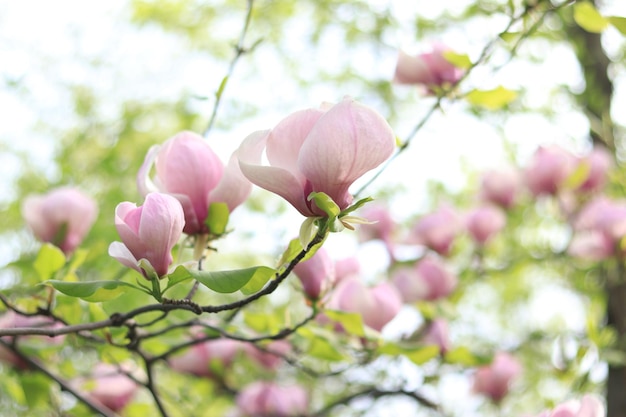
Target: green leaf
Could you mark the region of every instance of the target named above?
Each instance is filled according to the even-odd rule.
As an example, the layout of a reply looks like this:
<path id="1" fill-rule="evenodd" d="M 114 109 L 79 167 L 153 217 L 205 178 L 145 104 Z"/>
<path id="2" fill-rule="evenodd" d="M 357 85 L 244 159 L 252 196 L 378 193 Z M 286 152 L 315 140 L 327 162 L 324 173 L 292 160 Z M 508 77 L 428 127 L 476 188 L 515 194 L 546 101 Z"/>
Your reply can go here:
<path id="1" fill-rule="evenodd" d="M 497 110 L 505 106 L 517 98 L 517 92 L 505 88 L 499 85 L 497 88 L 490 90 L 474 90 L 467 94 L 466 98 L 471 104 L 489 109 L 490 110 Z"/>
<path id="2" fill-rule="evenodd" d="M 50 394 L 50 382 L 44 375 L 36 373 L 27 372 L 20 374 L 20 381 L 22 385 L 26 401 L 31 409 L 35 409 L 42 406 L 49 404 Z"/>
<path id="3" fill-rule="evenodd" d="M 439 347 L 433 345 L 417 347 L 405 347 L 392 342 L 387 342 L 379 347 L 376 351 L 380 354 L 385 354 L 394 356 L 401 355 L 406 357 L 414 363 L 418 365 L 425 363 L 439 355 Z"/>
<path id="4" fill-rule="evenodd" d="M 611 16 L 607 18 L 610 23 L 611 24 L 620 32 L 624 35 L 626 35 L 626 17 Z"/>
<path id="5" fill-rule="evenodd" d="M 62 293 L 72 297 L 76 297 L 91 302 L 96 302 L 107 301 L 115 298 L 124 293 L 134 290 L 145 291 L 129 283 L 118 281 L 100 281 L 78 282 L 71 282 L 54 280 L 50 280 L 43 283 L 51 286 Z"/>
<path id="6" fill-rule="evenodd" d="M 373 201 L 373 198 L 369 197 L 368 197 L 361 199 L 349 207 L 342 211 L 339 217 L 343 217 L 356 210 L 360 208 L 367 203 Z"/>
<path id="7" fill-rule="evenodd" d="M 281 268 L 291 262 L 303 249 L 299 237 L 290 241 L 288 248 L 284 251 L 279 262 Z M 303 262 L 311 258 L 323 244 L 324 240 L 320 243 L 314 246 L 308 251 L 300 262 Z"/>
<path id="8" fill-rule="evenodd" d="M 35 269 L 42 281 L 48 280 L 65 265 L 66 261 L 65 254 L 57 247 L 49 243 L 45 243 L 41 248 L 33 264 Z"/>
<path id="9" fill-rule="evenodd" d="M 205 223 L 208 227 L 211 233 L 215 235 L 221 235 L 226 231 L 226 227 L 228 223 L 229 219 L 230 212 L 226 203 L 222 202 L 215 202 L 210 204 L 208 212 L 208 216 L 205 221 Z"/>
<path id="10" fill-rule="evenodd" d="M 332 333 L 326 332 L 321 329 L 306 328 L 302 328 L 298 329 L 298 334 L 309 341 L 308 349 L 304 352 L 308 355 L 316 358 L 334 362 L 346 359 L 346 356 L 337 349 L 330 341 L 332 338 Z"/>
<path id="11" fill-rule="evenodd" d="M 216 90 L 215 96 L 218 100 L 219 99 L 223 93 L 229 78 L 229 77 L 227 74 L 222 80 L 219 86 L 217 92 Z"/>
<path id="12" fill-rule="evenodd" d="M 176 268 L 173 272 L 167 275 L 168 280 L 166 288 L 163 291 L 163 293 L 176 285 L 190 279 L 194 277 L 191 274 L 185 267 L 181 265 Z"/>
<path id="13" fill-rule="evenodd" d="M 324 310 L 324 314 L 329 318 L 334 321 L 340 323 L 346 332 L 351 335 L 362 337 L 366 336 L 365 335 L 362 318 L 360 314 L 356 313 L 342 311 L 336 310 Z"/>
<path id="14" fill-rule="evenodd" d="M 446 60 L 458 68 L 467 69 L 471 67 L 472 63 L 468 55 L 464 54 L 459 54 L 455 52 L 451 51 L 444 51 L 443 56 Z"/>
<path id="15" fill-rule="evenodd" d="M 463 346 L 458 347 L 449 351 L 445 355 L 445 362 L 453 364 L 458 364 L 469 367 L 479 365 L 480 361 L 468 348 Z"/>
<path id="16" fill-rule="evenodd" d="M 591 169 L 591 164 L 587 161 L 583 161 L 578 164 L 576 168 L 566 179 L 564 184 L 566 188 L 575 189 L 582 185 L 586 181 L 589 176 Z"/>
<path id="17" fill-rule="evenodd" d="M 259 267 L 262 268 L 266 268 L 266 272 L 257 271 L 248 282 L 240 289 L 242 293 L 246 295 L 250 295 L 255 293 L 261 290 L 270 279 L 276 275 L 276 270 L 268 267 Z"/>
<path id="18" fill-rule="evenodd" d="M 597 10 L 592 3 L 585 1 L 581 2 L 574 3 L 574 20 L 580 27 L 589 32 L 594 33 L 602 33 L 609 25 L 609 21 L 602 16 Z"/>
<path id="19" fill-rule="evenodd" d="M 259 281 L 268 277 L 267 279 L 276 273 L 274 269 L 264 266 L 260 266 L 243 269 L 224 271 L 198 271 L 192 270 L 188 272 L 199 282 L 214 291 L 221 293 L 232 293 L 243 288 L 249 282 L 254 279 Z M 260 277 L 255 278 L 255 275 L 260 275 Z"/>

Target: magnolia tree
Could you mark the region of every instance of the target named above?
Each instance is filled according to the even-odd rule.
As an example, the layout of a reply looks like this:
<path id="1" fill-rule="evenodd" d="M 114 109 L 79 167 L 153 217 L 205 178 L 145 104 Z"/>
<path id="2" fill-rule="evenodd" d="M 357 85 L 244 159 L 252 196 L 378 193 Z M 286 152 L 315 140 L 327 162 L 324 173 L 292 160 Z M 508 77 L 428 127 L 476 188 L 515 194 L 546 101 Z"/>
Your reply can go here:
<path id="1" fill-rule="evenodd" d="M 250 26 L 263 19 L 249 0 L 235 56 L 215 96 L 207 129 L 182 122 L 171 138 L 152 131 L 141 143 L 153 145 L 139 159 L 123 158 L 129 151 L 122 142 L 109 143 L 84 162 L 67 147 L 77 167 L 109 170 L 103 177 L 74 175 L 69 183 L 37 181 L 41 194 L 29 193 L 27 173 L 20 190 L 29 196 L 12 204 L 24 220 L 18 223 L 41 243 L 20 245 L 20 257 L 5 267 L 0 321 L 1 403 L 6 415 L 221 416 L 470 415 L 613 417 L 626 415 L 626 291 L 624 269 L 626 218 L 618 127 L 611 122 L 611 77 L 599 40 L 604 29 L 626 32 L 626 19 L 602 13 L 590 2 L 513 1 L 497 9 L 506 22 L 474 57 L 437 42 L 417 56 L 398 51 L 395 72 L 383 83 L 420 92 L 418 98 L 430 104 L 422 115 L 413 115 L 413 129 L 404 138 L 396 134 L 381 100 L 354 99 L 367 93 L 346 89 L 345 94 L 285 113 L 280 121 L 243 136 L 228 161 L 217 156 L 210 139 L 226 87 L 241 56 L 257 53 L 247 37 Z M 445 105 L 465 105 L 478 114 L 515 112 L 518 93 L 503 86 L 487 89 L 469 87 L 473 74 L 489 67 L 494 54 L 506 52 L 511 61 L 527 41 L 548 34 L 559 40 L 564 33 L 576 52 L 587 84 L 579 96 L 579 110 L 589 115 L 591 128 L 585 152 L 550 144 L 541 145 L 528 160 L 471 174 L 465 190 L 454 192 L 432 186 L 429 208 L 401 215 L 396 203 L 409 188 L 385 187 L 384 174 L 400 161 L 425 125 Z M 251 218 L 253 223 L 286 222 L 288 234 L 264 236 L 244 232 Z M 136 4 L 138 16 L 148 20 L 159 3 Z M 337 248 L 350 240 L 354 256 L 340 257 Z M 576 326 L 546 318 L 576 316 Z M 275 209 L 282 199 L 291 207 Z"/>

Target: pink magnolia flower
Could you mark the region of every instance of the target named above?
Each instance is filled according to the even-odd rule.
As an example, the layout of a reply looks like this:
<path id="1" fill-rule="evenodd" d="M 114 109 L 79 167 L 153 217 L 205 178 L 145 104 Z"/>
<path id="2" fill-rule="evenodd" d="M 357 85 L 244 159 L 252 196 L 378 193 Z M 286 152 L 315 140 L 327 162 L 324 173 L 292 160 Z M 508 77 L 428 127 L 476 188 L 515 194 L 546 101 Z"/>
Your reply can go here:
<path id="1" fill-rule="evenodd" d="M 358 313 L 362 316 L 363 323 L 373 329 L 379 331 L 397 315 L 402 307 L 402 299 L 395 287 L 388 283 L 381 283 L 374 287 L 368 288 L 358 279 L 354 277 L 346 277 L 336 287 L 328 304 L 329 308 Z"/>
<path id="2" fill-rule="evenodd" d="M 524 174 L 526 183 L 529 189 L 534 196 L 545 195 L 555 195 L 560 189 L 568 178 L 574 171 L 577 164 L 577 160 L 574 155 L 563 149 L 557 146 L 551 146 L 538 148 L 527 167 Z"/>
<path id="3" fill-rule="evenodd" d="M 211 232 L 205 222 L 209 213 L 209 208 L 212 203 L 225 203 L 231 212 L 247 198 L 251 190 L 251 184 L 241 173 L 238 162 L 239 153 L 248 151 L 247 141 L 232 155 L 226 168 L 204 139 L 193 132 L 186 131 L 178 134 L 159 146 L 154 146 L 150 149 L 138 174 L 137 181 L 139 192 L 145 196 L 150 192 L 160 192 L 170 194 L 178 199 L 183 208 L 185 216 L 185 225 L 184 232 L 188 234 L 203 234 Z M 157 173 L 152 181 L 149 176 L 153 164 Z"/>
<path id="4" fill-rule="evenodd" d="M 403 300 L 408 303 L 420 300 L 427 300 L 432 301 L 446 297 L 457 287 L 458 281 L 456 275 L 452 274 L 440 260 L 433 256 L 426 256 L 417 262 L 413 268 L 402 268 L 394 271 L 392 278 L 393 283 L 401 295 Z"/>
<path id="5" fill-rule="evenodd" d="M 334 283 L 335 279 L 335 273 L 334 264 L 327 252 L 324 248 L 320 248 L 312 257 L 305 261 L 297 264 L 293 270 L 295 274 L 301 281 L 305 295 L 310 299 L 317 300 L 326 293 Z"/>
<path id="6" fill-rule="evenodd" d="M 371 240 L 381 240 L 385 245 L 389 254 L 393 259 L 393 252 L 394 254 L 392 236 L 395 227 L 395 223 L 388 209 L 380 205 L 372 205 L 370 206 L 366 206 L 361 212 L 361 217 L 373 223 L 369 224 L 363 224 L 358 228 L 360 242 L 365 242 Z"/>
<path id="7" fill-rule="evenodd" d="M 569 255 L 591 260 L 603 260 L 620 253 L 618 245 L 621 240 L 626 234 L 626 203 L 611 200 L 604 197 L 599 197 L 585 204 L 574 221 L 574 236 L 568 249 Z"/>
<path id="8" fill-rule="evenodd" d="M 443 206 L 433 213 L 426 215 L 419 219 L 413 228 L 409 239 L 409 243 L 414 243 L 423 245 L 444 256 L 449 254 L 453 242 L 456 237 L 462 231 L 462 224 L 456 212 L 451 208 L 447 206 Z"/>
<path id="9" fill-rule="evenodd" d="M 193 345 L 182 354 L 171 357 L 169 361 L 171 368 L 178 372 L 191 374 L 200 377 L 204 377 L 211 378 L 215 376 L 215 372 L 230 367 L 238 355 L 247 350 L 247 344 L 239 341 L 228 339 L 216 339 Z"/>
<path id="10" fill-rule="evenodd" d="M 522 370 L 521 364 L 512 356 L 504 352 L 500 352 L 495 355 L 493 362 L 489 365 L 478 368 L 474 376 L 474 383 L 473 388 L 475 392 L 485 395 L 495 402 L 501 401 L 508 393 L 512 382 L 518 377 Z"/>
<path id="11" fill-rule="evenodd" d="M 263 382 L 259 381 L 248 385 L 241 390 L 236 399 L 237 406 L 242 416 L 249 417 L 289 417 L 307 415 L 309 401 L 307 392 L 300 385 L 280 386 L 270 382 Z"/>
<path id="12" fill-rule="evenodd" d="M 569 400 L 559 405 L 551 411 L 545 411 L 539 414 L 537 417 L 606 417 L 606 411 L 602 402 L 596 397 L 592 395 L 585 395 L 579 400 Z"/>
<path id="13" fill-rule="evenodd" d="M 119 412 L 131 401 L 137 390 L 137 384 L 117 367 L 111 364 L 99 363 L 94 368 L 92 376 L 86 380 L 80 381 L 82 387 L 88 387 L 88 396 L 112 411 Z"/>
<path id="14" fill-rule="evenodd" d="M 482 206 L 471 211 L 467 214 L 465 219 L 466 227 L 470 235 L 478 244 L 483 245 L 494 236 L 500 232 L 506 226 L 506 217 L 501 209 L 491 206 Z"/>
<path id="15" fill-rule="evenodd" d="M 581 164 L 588 164 L 589 168 L 589 172 L 586 179 L 577 189 L 586 192 L 591 192 L 602 189 L 607 182 L 609 170 L 613 167 L 613 156 L 603 147 L 595 147 L 589 155 L 581 159 Z"/>
<path id="16" fill-rule="evenodd" d="M 250 358 L 267 370 L 276 370 L 283 361 L 283 357 L 293 350 L 291 344 L 285 340 L 276 340 L 266 345 L 264 351 L 252 344 L 246 344 L 246 350 Z"/>
<path id="17" fill-rule="evenodd" d="M 60 328 L 64 325 L 48 317 L 38 316 L 25 316 L 18 314 L 11 310 L 0 316 L 0 329 L 19 328 Z M 56 337 L 42 336 L 22 336 L 18 337 L 4 336 L 1 339 L 10 344 L 14 339 L 18 339 L 18 346 L 23 345 L 31 347 L 44 347 L 52 345 L 59 345 L 63 343 L 65 336 L 61 335 Z M 11 365 L 19 369 L 28 369 L 28 364 L 10 350 L 0 345 L 0 361 Z"/>
<path id="18" fill-rule="evenodd" d="M 422 338 L 422 342 L 426 344 L 439 346 L 440 352 L 441 355 L 445 355 L 450 349 L 450 343 L 449 336 L 448 323 L 445 319 L 437 318 L 430 323 L 427 328 Z"/>
<path id="19" fill-rule="evenodd" d="M 109 247 L 109 254 L 123 264 L 138 271 L 149 279 L 149 275 L 139 266 L 139 261 L 144 258 L 151 266 L 160 278 L 167 274 L 169 266 L 173 260 L 171 253 L 172 248 L 178 241 L 182 233 L 185 220 L 181 205 L 175 198 L 166 194 L 152 193 L 147 195 L 143 206 L 138 207 L 134 204 L 129 202 L 120 203 L 116 208 L 115 223 L 122 242 L 113 242 Z"/>
<path id="20" fill-rule="evenodd" d="M 240 156 L 240 166 L 243 173 L 251 182 L 284 198 L 302 214 L 309 217 L 327 215 L 307 198 L 313 192 L 324 192 L 343 210 L 349 206 L 352 201 L 352 197 L 348 190 L 352 183 L 364 174 L 379 165 L 390 156 L 394 148 L 394 135 L 388 123 L 375 111 L 349 98 L 345 99 L 326 110 L 322 109 L 310 109 L 296 112 L 284 119 L 268 133 L 256 136 L 257 143 L 261 145 L 253 160 L 248 158 L 249 154 Z M 270 166 L 262 166 L 258 162 L 264 147 Z"/>
<path id="21" fill-rule="evenodd" d="M 515 203 L 521 187 L 521 178 L 518 170 L 511 168 L 487 171 L 483 173 L 481 182 L 480 195 L 482 199 L 488 202 L 502 207 L 506 209 L 511 208 Z"/>
<path id="22" fill-rule="evenodd" d="M 361 268 L 359 260 L 356 257 L 353 256 L 342 259 L 335 261 L 335 274 L 336 282 L 340 281 L 347 277 L 357 275 L 361 273 Z"/>
<path id="23" fill-rule="evenodd" d="M 463 74 L 462 70 L 454 65 L 446 59 L 444 55 L 446 51 L 451 51 L 447 46 L 440 44 L 433 44 L 431 52 L 425 53 L 415 56 L 411 56 L 400 50 L 394 76 L 394 82 L 401 84 L 420 84 L 428 87 L 428 91 L 432 92 L 432 86 L 443 86 L 447 84 L 452 85 L 459 81 Z"/>
<path id="24" fill-rule="evenodd" d="M 64 187 L 53 190 L 45 195 L 30 196 L 25 199 L 22 205 L 22 215 L 37 238 L 44 242 L 50 242 L 57 246 L 66 254 L 71 253 L 82 241 L 90 229 L 97 216 L 98 209 L 94 200 L 76 189 L 68 187 Z"/>

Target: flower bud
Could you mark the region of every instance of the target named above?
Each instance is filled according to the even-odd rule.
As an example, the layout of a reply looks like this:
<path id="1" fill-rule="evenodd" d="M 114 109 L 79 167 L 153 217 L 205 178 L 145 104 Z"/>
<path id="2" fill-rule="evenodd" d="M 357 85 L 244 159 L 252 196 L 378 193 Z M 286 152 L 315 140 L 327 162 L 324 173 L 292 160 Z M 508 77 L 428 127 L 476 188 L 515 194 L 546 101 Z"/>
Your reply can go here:
<path id="1" fill-rule="evenodd" d="M 508 393 L 512 382 L 518 377 L 522 370 L 521 365 L 514 357 L 506 353 L 501 352 L 496 354 L 493 361 L 490 365 L 481 367 L 477 370 L 474 376 L 474 383 L 473 388 L 475 392 L 485 395 L 495 402 L 501 401 Z"/>
<path id="2" fill-rule="evenodd" d="M 291 344 L 285 340 L 276 340 L 266 345 L 264 351 L 252 344 L 246 344 L 246 348 L 249 356 L 257 363 L 267 370 L 276 370 L 283 361 L 283 356 L 287 355 L 292 349 Z"/>
<path id="3" fill-rule="evenodd" d="M 427 300 L 431 301 L 446 297 L 455 289 L 458 283 L 456 275 L 452 274 L 440 260 L 433 256 L 428 256 L 416 262 L 415 268 L 402 268 L 397 270 L 393 273 L 392 280 L 393 283 L 401 295 L 404 302 L 409 303 L 421 300 Z"/>
<path id="4" fill-rule="evenodd" d="M 495 235 L 501 231 L 506 226 L 506 217 L 502 211 L 502 210 L 492 206 L 483 206 L 473 210 L 466 215 L 465 221 L 467 230 L 474 241 L 481 245 L 483 245 Z"/>
<path id="5" fill-rule="evenodd" d="M 131 400 L 137 390 L 137 384 L 114 365 L 103 363 L 99 363 L 94 368 L 92 376 L 85 381 L 82 386 L 89 387 L 88 392 L 88 396 L 112 411 L 117 412 L 121 411 Z"/>
<path id="6" fill-rule="evenodd" d="M 238 354 L 246 350 L 247 344 L 239 341 L 228 339 L 215 339 L 193 345 L 182 354 L 171 357 L 169 361 L 171 368 L 178 372 L 191 374 L 200 377 L 212 378 L 218 374 L 223 370 L 231 366 Z"/>
<path id="7" fill-rule="evenodd" d="M 401 84 L 420 84 L 425 86 L 432 94 L 434 86 L 442 87 L 447 84 L 452 85 L 459 81 L 463 74 L 462 70 L 454 65 L 445 58 L 445 52 L 450 51 L 447 46 L 440 44 L 433 44 L 431 52 L 421 54 L 416 56 L 411 56 L 400 50 L 397 61 L 394 78 L 394 82 Z"/>
<path id="8" fill-rule="evenodd" d="M 335 275 L 334 264 L 327 252 L 324 248 L 320 248 L 312 257 L 305 261 L 299 263 L 294 267 L 293 271 L 300 280 L 302 284 L 305 295 L 312 300 L 316 300 L 323 296 L 328 289 L 332 286 L 335 280 Z"/>
<path id="9" fill-rule="evenodd" d="M 577 164 L 576 158 L 569 152 L 557 146 L 552 146 L 548 147 L 541 147 L 537 149 L 524 173 L 526 183 L 529 189 L 534 196 L 545 195 L 555 195 L 575 169 Z"/>
<path id="10" fill-rule="evenodd" d="M 422 343 L 429 345 L 435 345 L 439 347 L 440 353 L 441 355 L 445 355 L 450 349 L 450 342 L 448 333 L 448 321 L 439 318 L 432 321 L 428 326 L 422 338 Z"/>
<path id="11" fill-rule="evenodd" d="M 609 170 L 613 167 L 613 156 L 603 147 L 595 147 L 590 154 L 583 158 L 582 158 L 580 163 L 588 165 L 589 169 L 586 180 L 578 187 L 578 190 L 586 192 L 591 192 L 601 190 L 607 182 Z"/>
<path id="12" fill-rule="evenodd" d="M 66 254 L 71 253 L 82 241 L 90 229 L 96 218 L 98 209 L 94 200 L 76 189 L 68 187 L 62 187 L 54 190 L 44 195 L 27 197 L 22 204 L 22 214 L 28 225 L 38 239 L 44 242 L 49 242 L 57 246 Z"/>
<path id="13" fill-rule="evenodd" d="M 511 168 L 497 170 L 491 170 L 483 173 L 481 183 L 480 194 L 481 198 L 487 202 L 500 206 L 506 209 L 510 208 L 514 205 L 520 190 L 521 182 L 519 171 Z"/>
<path id="14" fill-rule="evenodd" d="M 144 205 L 139 207 L 132 203 L 126 202 L 121 203 L 117 206 L 115 216 L 115 225 L 123 242 L 113 242 L 109 247 L 109 255 L 113 257 L 126 266 L 135 269 L 150 280 L 150 276 L 138 265 L 140 260 L 145 259 L 160 278 L 167 274 L 169 266 L 173 260 L 171 251 L 181 236 L 185 220 L 180 203 L 173 197 L 166 194 L 151 193 L 146 196 Z"/>
<path id="15" fill-rule="evenodd" d="M 458 216 L 454 210 L 447 206 L 443 206 L 438 210 L 419 219 L 413 228 L 409 239 L 409 243 L 413 243 L 420 244 L 427 247 L 443 256 L 447 256 L 450 252 L 453 241 L 460 232 L 462 225 Z"/>

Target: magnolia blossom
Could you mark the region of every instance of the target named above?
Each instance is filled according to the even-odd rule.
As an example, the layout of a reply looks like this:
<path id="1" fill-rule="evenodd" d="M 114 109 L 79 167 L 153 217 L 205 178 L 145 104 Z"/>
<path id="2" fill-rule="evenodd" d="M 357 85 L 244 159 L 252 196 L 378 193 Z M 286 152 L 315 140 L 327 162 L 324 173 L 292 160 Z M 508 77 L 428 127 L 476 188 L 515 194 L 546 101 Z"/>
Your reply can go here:
<path id="1" fill-rule="evenodd" d="M 335 280 L 335 275 L 334 264 L 327 252 L 324 248 L 320 248 L 312 257 L 305 261 L 299 263 L 294 267 L 293 271 L 302 283 L 304 292 L 309 299 L 315 300 L 323 296 L 328 289 L 332 286 Z"/>
<path id="2" fill-rule="evenodd" d="M 589 155 L 581 159 L 581 164 L 586 164 L 589 170 L 586 179 L 577 189 L 581 191 L 590 192 L 602 189 L 607 182 L 609 170 L 613 167 L 613 157 L 605 147 L 595 147 Z"/>
<path id="3" fill-rule="evenodd" d="M 326 216 L 308 197 L 313 192 L 324 192 L 343 210 L 352 203 L 352 195 L 347 192 L 352 183 L 364 174 L 379 165 L 391 155 L 395 146 L 394 135 L 388 123 L 375 111 L 349 98 L 327 109 L 309 109 L 296 112 L 284 119 L 270 131 L 255 134 L 257 154 L 247 153 L 240 154 L 240 166 L 243 173 L 251 182 L 283 197 L 302 214 L 309 217 Z M 259 160 L 264 147 L 270 166 L 259 165 Z"/>
<path id="4" fill-rule="evenodd" d="M 443 206 L 438 210 L 419 219 L 411 231 L 409 242 L 423 245 L 444 256 L 449 254 L 453 242 L 456 237 L 462 231 L 462 224 L 458 215 L 453 209 L 447 206 Z"/>
<path id="5" fill-rule="evenodd" d="M 111 364 L 101 363 L 95 365 L 91 378 L 83 379 L 74 384 L 80 386 L 88 391 L 88 396 L 105 407 L 115 412 L 119 412 L 131 401 L 137 390 L 137 384 L 117 367 Z M 129 371 L 126 368 L 124 372 Z"/>
<path id="6" fill-rule="evenodd" d="M 418 261 L 413 268 L 407 267 L 398 269 L 393 273 L 392 280 L 393 283 L 401 295 L 403 300 L 408 303 L 420 300 L 427 300 L 431 301 L 447 297 L 456 287 L 458 283 L 457 276 L 450 272 L 439 258 L 432 256 L 428 256 Z"/>
<path id="7" fill-rule="evenodd" d="M 483 245 L 495 235 L 501 231 L 506 226 L 506 217 L 501 209 L 491 206 L 482 206 L 471 211 L 466 215 L 465 220 L 466 228 L 470 235 L 478 244 Z"/>
<path id="8" fill-rule="evenodd" d="M 231 366 L 238 354 L 247 350 L 247 344 L 243 342 L 229 339 L 216 339 L 196 344 L 192 346 L 183 353 L 172 357 L 168 360 L 171 368 L 178 372 L 191 374 L 200 377 L 212 378 L 216 372 L 219 374 L 221 370 L 225 369 Z"/>
<path id="9" fill-rule="evenodd" d="M 392 233 L 393 233 L 395 227 L 395 223 L 388 209 L 380 205 L 373 205 L 367 206 L 361 211 L 361 216 L 370 222 L 369 224 L 362 224 L 359 228 L 359 240 L 363 242 L 371 240 L 379 240 L 384 243 L 390 256 L 393 258 L 394 249 L 393 251 Z"/>
<path id="10" fill-rule="evenodd" d="M 139 266 L 139 261 L 143 259 L 148 263 L 158 276 L 162 277 L 168 273 L 168 269 L 173 260 L 171 253 L 172 248 L 179 240 L 185 223 L 183 211 L 179 202 L 173 197 L 166 194 L 151 193 L 146 196 L 144 205 L 138 207 L 134 204 L 129 202 L 120 203 L 116 208 L 115 217 L 115 225 L 123 242 L 113 242 L 109 247 L 109 255 L 115 258 L 121 263 L 142 273 L 146 277 L 150 279 L 150 275 Z"/>
<path id="11" fill-rule="evenodd" d="M 563 149 L 557 146 L 551 146 L 538 148 L 527 167 L 524 173 L 526 183 L 532 194 L 536 196 L 543 195 L 555 195 L 560 189 L 571 174 L 573 174 L 578 162 L 574 155 Z"/>
<path id="12" fill-rule="evenodd" d="M 292 348 L 291 344 L 285 340 L 276 340 L 264 346 L 264 350 L 252 344 L 246 344 L 246 351 L 251 359 L 267 370 L 276 370 L 282 362 L 284 356 L 291 352 Z"/>
<path id="13" fill-rule="evenodd" d="M 442 355 L 445 355 L 450 349 L 450 343 L 449 336 L 448 323 L 445 319 L 437 318 L 430 323 L 426 329 L 421 341 L 426 344 L 430 344 L 438 346 Z"/>
<path id="14" fill-rule="evenodd" d="M 606 412 L 603 403 L 596 397 L 592 395 L 585 395 L 579 400 L 570 400 L 559 405 L 550 411 L 545 411 L 536 416 L 538 417 L 606 417 Z"/>
<path id="15" fill-rule="evenodd" d="M 338 282 L 349 276 L 357 276 L 361 271 L 361 266 L 359 261 L 355 256 L 352 256 L 335 261 L 335 270 L 335 274 L 336 282 Z"/>
<path id="16" fill-rule="evenodd" d="M 511 208 L 515 203 L 521 187 L 521 178 L 518 170 L 511 168 L 485 171 L 482 176 L 480 190 L 480 195 L 482 199 L 488 202 L 502 207 L 506 209 Z"/>
<path id="17" fill-rule="evenodd" d="M 475 392 L 480 393 L 488 397 L 495 402 L 501 401 L 508 393 L 512 382 L 518 377 L 522 370 L 521 364 L 512 356 L 506 353 L 501 352 L 496 354 L 493 361 L 490 365 L 481 367 L 477 370 L 474 376 L 474 383 L 473 388 Z"/>
<path id="18" fill-rule="evenodd" d="M 239 393 L 236 399 L 238 410 L 242 417 L 290 417 L 307 415 L 309 400 L 307 392 L 300 385 L 280 386 L 270 382 L 263 382 L 259 381 L 251 384 L 243 388 Z"/>
<path id="19" fill-rule="evenodd" d="M 62 328 L 63 324 L 55 321 L 49 317 L 37 316 L 25 316 L 18 314 L 11 310 L 0 316 L 0 329 L 17 328 Z M 26 345 L 32 347 L 44 347 L 52 345 L 61 345 L 66 337 L 62 335 L 54 337 L 44 336 L 28 336 L 20 336 L 18 340 L 20 345 Z M 29 365 L 9 349 L 0 345 L 0 361 L 11 365 L 20 369 L 27 369 Z M 11 344 L 14 338 L 10 336 L 3 336 L 2 340 Z"/>
<path id="20" fill-rule="evenodd" d="M 614 201 L 604 197 L 599 197 L 585 204 L 574 221 L 574 237 L 568 249 L 569 255 L 591 260 L 599 260 L 606 259 L 619 253 L 618 244 L 626 234 L 626 202 L 620 201 Z"/>
<path id="21" fill-rule="evenodd" d="M 394 81 L 400 84 L 418 84 L 425 85 L 431 92 L 433 86 L 443 86 L 447 84 L 454 84 L 459 81 L 464 72 L 445 58 L 445 52 L 451 51 L 447 46 L 440 44 L 434 44 L 431 52 L 425 53 L 415 56 L 411 56 L 401 51 L 399 53 L 395 70 Z"/>
<path id="22" fill-rule="evenodd" d="M 251 190 L 251 184 L 241 173 L 238 162 L 239 153 L 245 153 L 249 148 L 244 143 L 237 152 L 232 155 L 226 168 L 204 139 L 193 132 L 186 131 L 178 134 L 159 146 L 154 146 L 150 149 L 138 174 L 137 181 L 139 191 L 145 196 L 150 192 L 160 192 L 170 194 L 178 199 L 183 208 L 185 216 L 185 225 L 184 232 L 188 234 L 202 234 L 210 232 L 205 222 L 209 214 L 209 208 L 212 203 L 225 203 L 231 212 L 247 198 Z M 153 165 L 157 174 L 151 180 L 149 175 Z"/>
<path id="23" fill-rule="evenodd" d="M 28 196 L 22 204 L 22 214 L 26 222 L 37 238 L 44 242 L 49 242 L 59 247 L 64 253 L 69 254 L 80 244 L 90 229 L 97 216 L 98 209 L 94 200 L 76 189 L 68 187 L 62 187 L 54 190 L 44 195 Z"/>
<path id="24" fill-rule="evenodd" d="M 373 329 L 379 331 L 397 315 L 402 307 L 402 299 L 395 287 L 388 283 L 382 283 L 370 288 L 366 287 L 357 277 L 346 277 L 336 287 L 327 307 L 350 312 L 359 313 L 362 317 L 363 323 Z"/>

